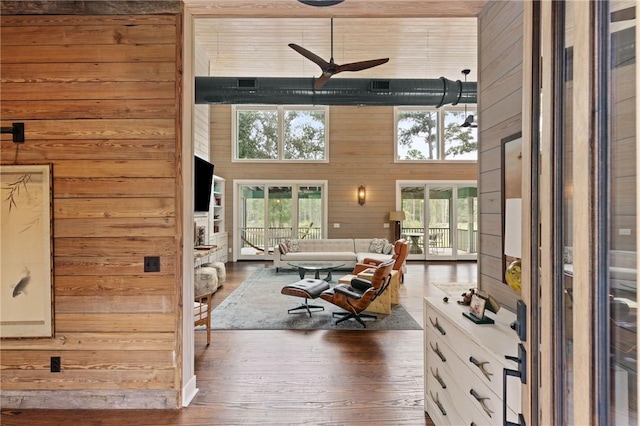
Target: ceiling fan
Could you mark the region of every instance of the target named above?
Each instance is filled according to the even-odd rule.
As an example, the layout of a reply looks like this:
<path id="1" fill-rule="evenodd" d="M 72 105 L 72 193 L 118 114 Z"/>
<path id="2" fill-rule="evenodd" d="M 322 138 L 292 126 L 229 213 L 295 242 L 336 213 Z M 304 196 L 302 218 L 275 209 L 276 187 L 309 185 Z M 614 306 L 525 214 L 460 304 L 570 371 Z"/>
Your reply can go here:
<path id="1" fill-rule="evenodd" d="M 467 128 L 465 127 L 477 128 L 477 123 L 474 123 L 474 116 L 473 114 L 467 115 L 467 107 L 465 103 L 465 121 L 459 126 Z M 462 72 L 464 74 L 465 78 L 465 84 L 467 81 L 467 76 L 470 72 L 470 69 L 463 69 Z"/>
<path id="2" fill-rule="evenodd" d="M 381 65 L 389 61 L 389 58 L 371 60 L 349 63 L 343 65 L 335 64 L 333 56 L 333 18 L 331 18 L 331 57 L 329 63 L 310 51 L 296 44 L 290 43 L 287 45 L 296 51 L 306 58 L 317 64 L 322 69 L 322 74 L 314 81 L 314 90 L 320 89 L 334 75 L 346 71 L 359 71 Z"/>

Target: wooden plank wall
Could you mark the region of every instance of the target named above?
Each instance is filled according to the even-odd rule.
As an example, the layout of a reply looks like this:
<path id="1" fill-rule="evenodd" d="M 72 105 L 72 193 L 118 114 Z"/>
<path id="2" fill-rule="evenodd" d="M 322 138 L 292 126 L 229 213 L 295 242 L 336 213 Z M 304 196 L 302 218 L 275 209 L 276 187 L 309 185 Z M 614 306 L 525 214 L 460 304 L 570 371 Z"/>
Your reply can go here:
<path id="1" fill-rule="evenodd" d="M 177 147 L 180 122 L 177 112 L 180 100 L 178 74 L 181 21 L 179 14 L 132 16 L 1 16 L 2 126 L 17 121 L 25 123 L 26 142 L 18 146 L 2 135 L 1 164 L 53 164 L 54 339 L 2 340 L 2 408 L 18 407 L 79 408 L 174 408 L 179 406 L 180 371 L 177 367 L 181 344 L 178 340 L 181 255 L 176 225 L 182 215 L 176 212 Z M 160 273 L 143 273 L 143 256 L 161 256 Z M 54 356 L 61 357 L 62 373 L 50 373 L 50 360 Z"/>
<path id="2" fill-rule="evenodd" d="M 209 112 L 210 106 L 206 104 L 193 105 L 194 110 L 193 119 L 193 137 L 194 153 L 200 157 L 208 160 L 210 159 L 209 126 Z M 200 45 L 195 44 L 194 51 L 194 71 L 196 76 L 209 76 L 209 61 L 204 51 Z"/>
<path id="3" fill-rule="evenodd" d="M 502 220 L 501 203 L 502 197 L 501 140 L 522 130 L 522 99 L 523 5 L 519 2 L 508 2 L 496 1 L 489 3 L 478 17 L 478 43 L 479 53 L 478 94 L 480 142 L 479 168 L 479 219 L 480 233 L 478 266 L 479 274 L 479 286 L 495 297 L 505 306 L 515 309 L 517 294 L 507 285 L 502 282 Z"/>
<path id="4" fill-rule="evenodd" d="M 328 181 L 328 238 L 361 238 L 380 237 L 393 238 L 393 228 L 382 227 L 388 220 L 389 212 L 396 209 L 396 180 L 476 180 L 478 167 L 476 163 L 434 163 L 428 164 L 394 163 L 394 107 L 350 106 L 332 106 L 329 113 L 329 163 L 309 164 L 294 164 L 232 163 L 231 107 L 224 105 L 211 105 L 211 151 L 217 174 L 226 178 L 226 219 L 229 242 L 233 241 L 232 192 L 234 179 L 291 180 L 315 179 Z M 366 186 L 366 203 L 361 207 L 357 202 L 356 191 L 359 184 Z M 334 228 L 332 223 L 340 223 L 340 228 Z"/>

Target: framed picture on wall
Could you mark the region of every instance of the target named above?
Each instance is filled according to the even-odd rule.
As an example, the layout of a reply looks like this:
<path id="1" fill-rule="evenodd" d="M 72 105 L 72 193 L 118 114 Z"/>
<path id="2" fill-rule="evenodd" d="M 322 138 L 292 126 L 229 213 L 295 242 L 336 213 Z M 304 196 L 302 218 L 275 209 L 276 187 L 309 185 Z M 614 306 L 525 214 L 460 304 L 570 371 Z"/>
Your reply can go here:
<path id="1" fill-rule="evenodd" d="M 522 172 L 522 136 L 520 132 L 502 139 L 502 249 L 502 276 L 503 282 L 513 288 L 516 292 L 520 293 L 520 275 L 515 276 L 521 271 L 521 232 Z"/>
<path id="2" fill-rule="evenodd" d="M 52 273 L 51 180 L 51 169 L 49 165 L 21 165 L 7 166 L 3 165 L 0 169 L 1 196 L 0 239 L 2 255 L 0 259 L 0 337 L 5 338 L 36 337 L 49 337 L 53 335 Z"/>

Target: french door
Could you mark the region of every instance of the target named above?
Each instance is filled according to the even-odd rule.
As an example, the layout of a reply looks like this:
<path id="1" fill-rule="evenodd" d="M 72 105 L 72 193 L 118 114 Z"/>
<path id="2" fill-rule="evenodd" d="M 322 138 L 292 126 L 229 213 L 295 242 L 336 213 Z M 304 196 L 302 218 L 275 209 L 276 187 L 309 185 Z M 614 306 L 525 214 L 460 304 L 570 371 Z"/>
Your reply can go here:
<path id="1" fill-rule="evenodd" d="M 234 259 L 246 260 L 253 259 L 271 259 L 275 246 L 285 239 L 322 238 L 326 228 L 326 182 L 311 181 L 302 183 L 293 183 L 285 181 L 253 181 L 235 180 L 234 185 L 235 200 L 234 205 Z"/>
<path id="2" fill-rule="evenodd" d="M 398 182 L 398 188 L 400 208 L 405 214 L 405 219 L 402 223 L 402 236 L 410 241 L 408 259 L 419 260 L 429 259 L 452 260 L 477 260 L 477 238 L 478 234 L 477 223 L 477 186 L 475 181 L 466 182 L 412 182 Z"/>
<path id="3" fill-rule="evenodd" d="M 638 35 L 636 23 L 637 2 L 624 0 L 593 2 L 539 2 L 540 19 L 536 19 L 531 4 L 527 4 L 525 11 L 532 34 L 538 32 L 542 45 L 542 67 L 531 67 L 533 78 L 539 71 L 542 84 L 538 86 L 542 101 L 541 109 L 529 108 L 532 116 L 523 118 L 523 138 L 536 139 L 535 123 L 540 123 L 540 185 L 531 228 L 540 231 L 539 263 L 523 268 L 523 293 L 531 307 L 539 301 L 539 309 L 532 308 L 528 322 L 540 336 L 528 350 L 533 371 L 529 377 L 541 379 L 530 391 L 533 403 L 527 424 L 582 425 L 638 425 L 638 295 L 637 290 L 639 177 L 637 167 L 639 155 L 637 129 L 640 120 L 637 63 Z M 525 280 L 532 283 L 531 291 L 525 292 Z"/>

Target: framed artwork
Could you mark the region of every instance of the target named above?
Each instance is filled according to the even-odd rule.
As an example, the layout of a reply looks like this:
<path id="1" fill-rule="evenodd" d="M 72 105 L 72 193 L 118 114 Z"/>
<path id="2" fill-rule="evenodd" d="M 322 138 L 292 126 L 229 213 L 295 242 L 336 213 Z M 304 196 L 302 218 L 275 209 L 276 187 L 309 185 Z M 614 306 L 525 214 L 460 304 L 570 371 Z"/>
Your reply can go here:
<path id="1" fill-rule="evenodd" d="M 5 338 L 38 337 L 51 337 L 53 333 L 52 276 L 51 177 L 51 165 L 22 165 L 2 166 L 0 168 L 1 207 L 0 226 L 0 247 L 2 254 L 0 261 L 0 337 Z"/>
<path id="2" fill-rule="evenodd" d="M 484 317 L 485 308 L 486 300 L 474 294 L 472 297 L 469 307 L 469 312 L 479 319 L 483 319 Z"/>
<path id="3" fill-rule="evenodd" d="M 520 131 L 518 133 L 502 139 L 502 243 L 503 250 L 502 261 L 502 280 L 505 284 L 509 284 L 516 291 L 520 291 L 508 282 L 506 273 L 509 266 L 515 261 L 521 259 L 521 230 L 520 225 L 521 221 L 522 179 L 522 136 Z"/>

